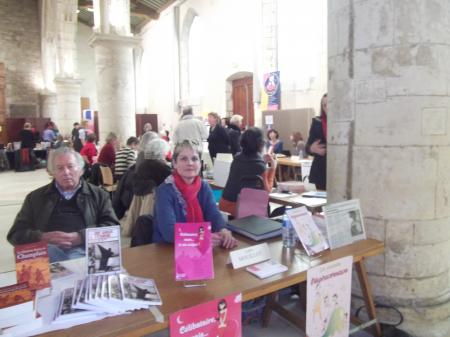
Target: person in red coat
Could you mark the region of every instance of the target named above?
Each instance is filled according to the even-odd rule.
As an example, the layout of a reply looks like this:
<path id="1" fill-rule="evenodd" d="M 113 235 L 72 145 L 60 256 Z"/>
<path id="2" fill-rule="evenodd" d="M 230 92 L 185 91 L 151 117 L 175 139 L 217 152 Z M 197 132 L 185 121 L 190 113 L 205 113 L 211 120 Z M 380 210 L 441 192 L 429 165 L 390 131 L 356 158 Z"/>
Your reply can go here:
<path id="1" fill-rule="evenodd" d="M 93 157 L 97 156 L 97 149 L 95 145 L 96 135 L 94 134 L 89 134 L 87 137 L 86 141 L 82 148 L 80 152 L 81 155 L 85 161 L 89 166 L 92 166 L 93 162 Z"/>
<path id="2" fill-rule="evenodd" d="M 118 139 L 115 133 L 111 132 L 110 132 L 107 137 L 106 139 L 106 143 L 102 148 L 98 157 L 98 163 L 104 165 L 109 166 L 114 173 L 115 154 L 118 141 Z"/>

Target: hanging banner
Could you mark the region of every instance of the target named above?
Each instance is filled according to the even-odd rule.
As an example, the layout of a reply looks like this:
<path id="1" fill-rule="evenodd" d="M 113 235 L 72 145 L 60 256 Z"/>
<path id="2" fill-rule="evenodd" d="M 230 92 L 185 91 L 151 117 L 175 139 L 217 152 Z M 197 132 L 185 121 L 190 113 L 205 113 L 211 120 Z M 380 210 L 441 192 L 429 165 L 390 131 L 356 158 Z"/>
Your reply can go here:
<path id="1" fill-rule="evenodd" d="M 280 76 L 280 71 L 270 72 L 271 73 L 264 74 L 263 79 L 263 88 L 261 96 L 261 110 L 279 110 L 281 107 L 281 99 Z"/>

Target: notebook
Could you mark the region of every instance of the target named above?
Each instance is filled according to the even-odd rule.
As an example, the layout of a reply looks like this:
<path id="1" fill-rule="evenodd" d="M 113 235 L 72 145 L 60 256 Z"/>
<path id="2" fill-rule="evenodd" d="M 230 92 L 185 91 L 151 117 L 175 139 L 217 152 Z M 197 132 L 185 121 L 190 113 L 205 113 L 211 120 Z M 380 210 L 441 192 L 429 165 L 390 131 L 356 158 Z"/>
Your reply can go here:
<path id="1" fill-rule="evenodd" d="M 252 239 L 258 241 L 278 236 L 280 236 L 282 231 L 282 224 L 279 222 L 274 220 L 253 215 L 251 215 L 246 217 L 229 221 L 228 227 L 231 231 L 235 232 Z"/>

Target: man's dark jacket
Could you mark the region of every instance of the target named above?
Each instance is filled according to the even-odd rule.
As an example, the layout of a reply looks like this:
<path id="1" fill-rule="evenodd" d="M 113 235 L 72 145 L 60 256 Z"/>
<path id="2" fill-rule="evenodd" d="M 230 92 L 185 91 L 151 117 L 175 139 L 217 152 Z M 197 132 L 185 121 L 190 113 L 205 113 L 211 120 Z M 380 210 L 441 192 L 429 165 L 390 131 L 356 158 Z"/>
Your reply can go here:
<path id="1" fill-rule="evenodd" d="M 51 215 L 60 197 L 60 193 L 56 188 L 53 182 L 29 193 L 26 197 L 21 209 L 17 215 L 13 225 L 6 237 L 11 244 L 15 245 L 39 241 L 43 232 L 45 232 Z M 82 185 L 76 194 L 76 202 L 87 227 L 97 227 L 119 225 L 119 223 L 112 208 L 110 198 L 107 192 L 98 187 L 81 180 Z M 84 241 L 85 234 L 83 229 L 80 233 Z"/>

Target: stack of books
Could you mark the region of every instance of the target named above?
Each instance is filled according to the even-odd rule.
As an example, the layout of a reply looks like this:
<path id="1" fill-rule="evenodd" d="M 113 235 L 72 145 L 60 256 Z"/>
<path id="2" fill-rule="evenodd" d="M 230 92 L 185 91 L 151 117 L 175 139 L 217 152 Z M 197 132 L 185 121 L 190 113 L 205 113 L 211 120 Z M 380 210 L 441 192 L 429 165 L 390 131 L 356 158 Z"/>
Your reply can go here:
<path id="1" fill-rule="evenodd" d="M 58 309 L 54 318 L 54 322 L 66 322 L 95 317 L 99 318 L 113 314 L 119 314 L 135 310 L 146 309 L 153 305 L 161 305 L 162 301 L 160 295 L 153 279 L 140 278 L 121 273 L 105 275 L 90 275 L 83 279 L 75 281 L 74 286 L 70 288 L 65 289 L 61 292 Z"/>
<path id="2" fill-rule="evenodd" d="M 38 328 L 42 326 L 42 318 L 36 311 L 34 291 L 30 287 L 27 282 L 12 285 L 0 288 L 0 335 L 4 335 L 13 336 L 17 334 L 24 334 L 30 331 Z"/>

